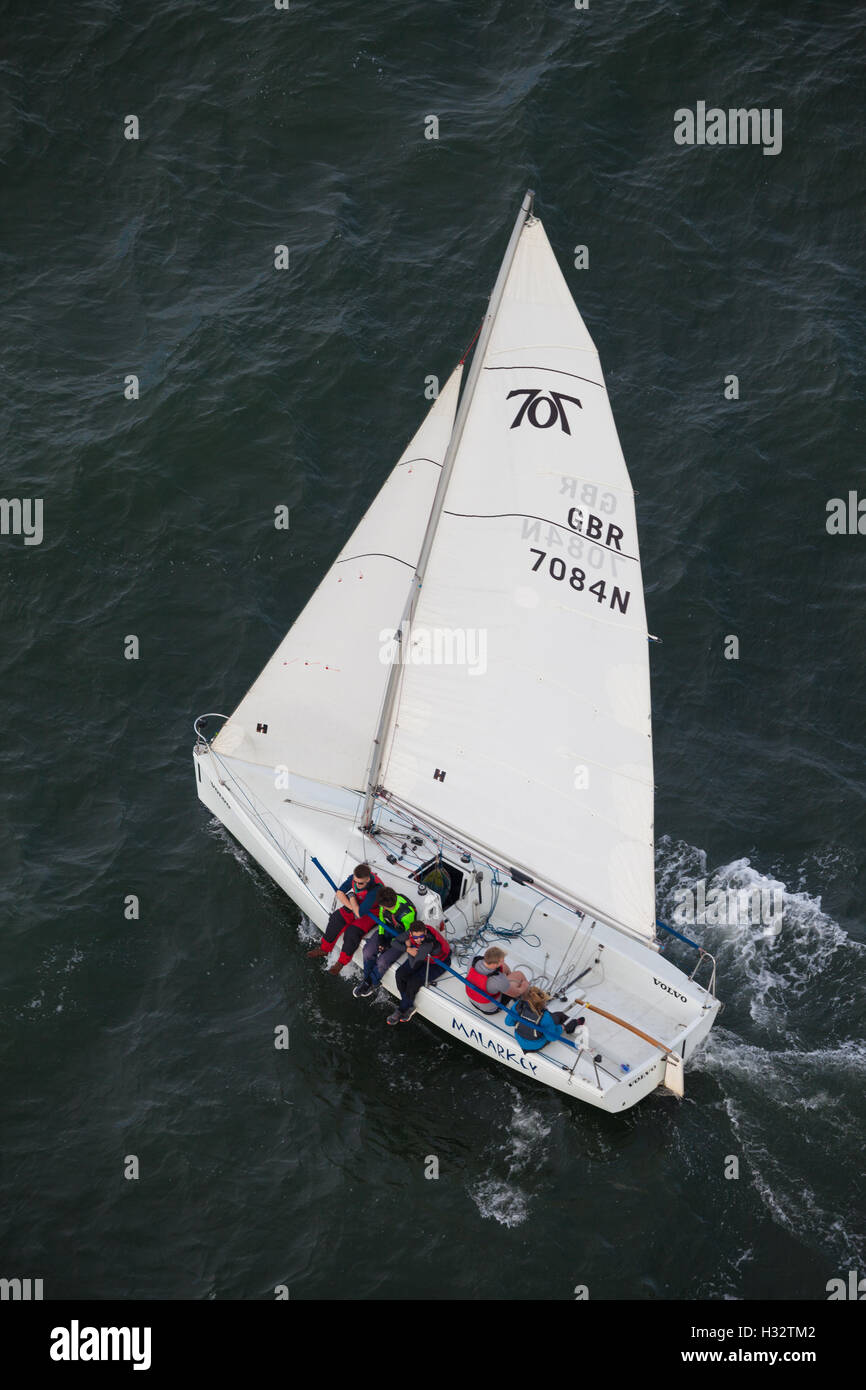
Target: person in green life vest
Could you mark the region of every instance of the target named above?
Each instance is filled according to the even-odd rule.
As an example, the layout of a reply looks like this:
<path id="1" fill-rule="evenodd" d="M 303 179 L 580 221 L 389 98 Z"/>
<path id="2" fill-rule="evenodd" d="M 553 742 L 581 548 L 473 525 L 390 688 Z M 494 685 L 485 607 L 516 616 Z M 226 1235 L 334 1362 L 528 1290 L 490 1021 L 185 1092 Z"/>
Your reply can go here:
<path id="1" fill-rule="evenodd" d="M 388 967 L 404 953 L 406 941 L 396 939 L 390 933 L 396 931 L 402 939 L 409 931 L 416 919 L 416 910 L 411 902 L 387 886 L 380 890 L 377 904 L 378 930 L 370 930 L 363 948 L 363 980 L 352 990 L 356 998 L 368 997 L 375 992 Z"/>

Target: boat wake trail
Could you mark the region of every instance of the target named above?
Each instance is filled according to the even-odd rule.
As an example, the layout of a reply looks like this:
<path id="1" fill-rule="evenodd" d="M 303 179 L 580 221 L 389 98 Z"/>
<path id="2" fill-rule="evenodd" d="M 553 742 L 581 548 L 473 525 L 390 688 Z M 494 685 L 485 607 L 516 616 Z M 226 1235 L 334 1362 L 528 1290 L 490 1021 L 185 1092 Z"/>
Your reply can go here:
<path id="1" fill-rule="evenodd" d="M 511 1120 L 506 1133 L 505 1142 L 496 1148 L 490 1160 L 490 1168 L 504 1170 L 499 1174 L 494 1173 L 469 1188 L 469 1193 L 483 1218 L 492 1219 L 507 1227 L 519 1226 L 528 1218 L 531 1196 L 521 1189 L 514 1180 L 541 1162 L 550 1127 L 543 1119 L 540 1112 L 531 1107 L 515 1094 Z"/>
<path id="2" fill-rule="evenodd" d="M 712 1076 L 725 1093 L 723 1108 L 730 1126 L 731 1152 L 743 1155 L 743 1165 L 768 1215 L 789 1233 L 833 1257 L 841 1268 L 866 1266 L 866 1224 L 856 1194 L 863 1189 L 860 1137 L 866 1123 L 866 1042 L 850 1042 L 809 1052 L 794 1050 L 772 1051 L 744 1044 L 721 1027 L 715 1030 L 697 1061 L 697 1068 Z M 851 1194 L 840 1211 L 839 1191 Z"/>
<path id="3" fill-rule="evenodd" d="M 719 1092 L 731 1143 L 768 1216 L 793 1235 L 846 1267 L 866 1265 L 866 1222 L 856 1214 L 856 1194 L 861 1188 L 861 1136 L 866 1120 L 866 1044 L 861 1037 L 866 994 L 863 974 L 864 948 L 824 911 L 820 897 L 806 890 L 802 878 L 811 876 L 822 889 L 846 866 L 833 858 L 814 859 L 794 890 L 781 879 L 759 873 L 747 859 L 738 859 L 707 874 L 705 853 L 683 843 L 660 840 L 657 865 L 660 911 L 663 919 L 710 950 L 718 962 L 717 992 L 726 1003 L 720 1022 L 690 1065 L 692 1076 L 710 1078 Z M 702 882 L 708 903 L 712 889 L 719 889 L 726 905 L 773 901 L 782 915 L 771 932 L 750 912 L 706 912 L 705 921 L 678 925 L 673 912 L 687 888 L 697 897 Z M 688 969 L 687 948 L 677 943 L 674 954 Z M 840 1211 L 839 1192 L 852 1194 Z"/>

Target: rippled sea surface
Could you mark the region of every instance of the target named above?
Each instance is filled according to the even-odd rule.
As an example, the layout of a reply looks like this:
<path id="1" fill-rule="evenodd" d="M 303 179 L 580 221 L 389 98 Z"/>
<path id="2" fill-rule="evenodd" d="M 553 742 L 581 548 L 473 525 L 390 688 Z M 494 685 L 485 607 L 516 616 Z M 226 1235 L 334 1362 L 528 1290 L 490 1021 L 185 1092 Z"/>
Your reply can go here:
<path id="1" fill-rule="evenodd" d="M 0 1214 L 4 1273 L 43 1277 L 46 1297 L 269 1298 L 284 1283 L 293 1298 L 570 1298 L 580 1284 L 595 1298 L 823 1298 L 827 1279 L 866 1264 L 861 1152 L 864 1115 L 864 775 L 866 536 L 827 534 L 826 501 L 866 487 L 864 472 L 864 14 L 859 4 L 706 3 L 478 3 L 266 4 L 85 0 L 72 6 L 6 8 L 1 102 L 2 496 L 45 499 L 42 544 L 2 534 L 1 1019 L 5 1112 Z M 425 377 L 445 377 L 474 333 L 527 186 L 598 348 L 634 485 L 652 649 L 659 916 L 688 884 L 783 893 L 784 929 L 696 927 L 717 958 L 725 1013 L 688 1073 L 684 1103 L 657 1097 L 614 1119 L 516 1078 L 420 1022 L 391 1037 L 381 1003 L 367 1007 L 303 957 L 308 932 L 291 904 L 197 802 L 190 753 L 195 714 L 234 707 L 307 599 L 423 416 Z M 674 111 L 698 103 L 782 109 L 782 152 L 675 145 Z M 276 505 L 290 507 L 290 532 L 273 529 Z M 272 1045 L 279 1024 L 291 1029 L 288 1053 Z M 289 269 L 274 270 L 275 245 L 289 247 Z M 739 660 L 724 659 L 726 635 L 739 637 Z M 589 247 L 589 269 L 573 268 L 577 245 Z M 123 1180 L 132 1153 L 141 1177 Z"/>

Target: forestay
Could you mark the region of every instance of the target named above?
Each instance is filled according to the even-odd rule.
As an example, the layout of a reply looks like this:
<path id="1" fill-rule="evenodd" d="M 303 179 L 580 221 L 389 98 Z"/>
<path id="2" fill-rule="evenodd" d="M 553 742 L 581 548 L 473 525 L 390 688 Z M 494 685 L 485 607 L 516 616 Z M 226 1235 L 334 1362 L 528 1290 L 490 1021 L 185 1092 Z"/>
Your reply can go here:
<path id="1" fill-rule="evenodd" d="M 270 661 L 214 741 L 217 753 L 264 766 L 285 766 L 291 773 L 337 786 L 364 788 L 372 734 L 376 726 L 389 671 L 390 640 L 406 603 L 453 423 L 462 368 L 455 369 L 389 478 Z"/>
<path id="2" fill-rule="evenodd" d="M 651 939 L 654 931 L 653 790 L 647 633 L 632 490 L 595 350 L 538 219 L 523 225 L 456 457 L 411 630 L 402 643 L 404 667 L 380 783 L 414 809 L 598 915 Z"/>

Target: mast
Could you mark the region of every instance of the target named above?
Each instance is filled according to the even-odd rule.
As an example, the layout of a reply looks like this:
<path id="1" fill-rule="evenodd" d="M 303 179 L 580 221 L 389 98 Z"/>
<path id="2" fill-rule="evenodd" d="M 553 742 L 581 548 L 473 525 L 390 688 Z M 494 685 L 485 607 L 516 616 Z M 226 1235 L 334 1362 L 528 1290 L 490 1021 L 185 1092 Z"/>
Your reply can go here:
<path id="1" fill-rule="evenodd" d="M 397 642 L 402 642 L 404 632 L 410 631 L 453 467 L 495 319 L 523 227 L 532 210 L 534 191 L 528 189 L 521 206 L 490 299 L 458 409 L 420 552 L 414 579 L 401 620 Z M 385 739 L 392 717 L 402 663 L 402 646 L 399 646 L 397 660 L 392 663 L 380 718 L 373 743 L 371 766 L 361 822 L 365 827 L 371 824 L 373 803 L 383 760 Z"/>

